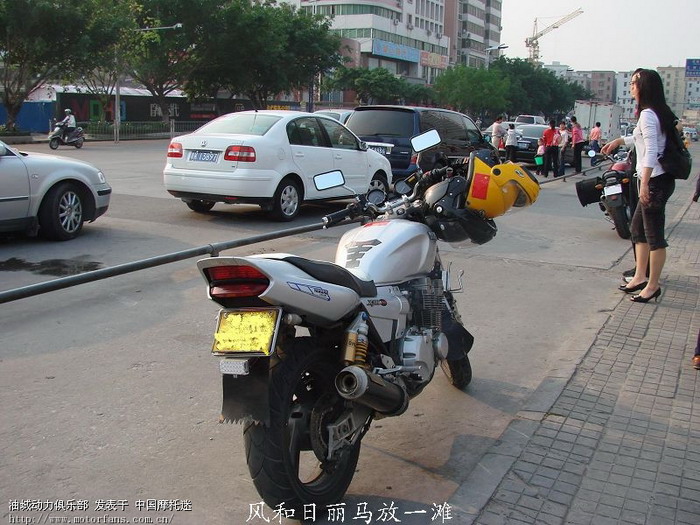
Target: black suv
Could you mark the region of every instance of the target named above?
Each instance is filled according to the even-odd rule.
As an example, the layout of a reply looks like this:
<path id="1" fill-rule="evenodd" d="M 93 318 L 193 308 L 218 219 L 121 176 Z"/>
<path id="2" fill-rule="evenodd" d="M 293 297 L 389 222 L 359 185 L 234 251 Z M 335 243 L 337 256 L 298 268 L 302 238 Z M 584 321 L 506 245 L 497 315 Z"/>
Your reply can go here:
<path id="1" fill-rule="evenodd" d="M 364 141 L 394 144 L 394 146 L 386 156 L 390 160 L 394 181 L 404 178 L 416 171 L 417 154 L 411 149 L 410 138 L 423 132 L 433 129 L 437 130 L 442 140 L 440 145 L 422 154 L 421 168 L 427 170 L 441 164 L 441 159 L 448 158 L 466 157 L 475 149 L 488 149 L 494 152 L 493 148 L 486 140 L 471 118 L 458 112 L 437 108 L 383 105 L 357 106 L 345 125 Z"/>

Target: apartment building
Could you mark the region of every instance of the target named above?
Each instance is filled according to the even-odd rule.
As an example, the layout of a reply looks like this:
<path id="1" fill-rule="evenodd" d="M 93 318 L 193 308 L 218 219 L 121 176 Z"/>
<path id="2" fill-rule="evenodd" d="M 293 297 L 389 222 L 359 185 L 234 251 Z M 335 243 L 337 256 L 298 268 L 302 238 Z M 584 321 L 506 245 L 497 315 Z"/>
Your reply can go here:
<path id="1" fill-rule="evenodd" d="M 627 71 L 625 72 L 618 72 L 615 76 L 615 84 L 616 102 L 622 109 L 622 119 L 628 122 L 636 122 L 636 102 L 632 96 L 630 90 L 630 82 L 633 72 L 631 71 Z"/>
<path id="2" fill-rule="evenodd" d="M 286 0 L 302 9 L 333 17 L 331 30 L 342 37 L 345 44 L 350 50 L 351 65 L 370 68 L 383 67 L 411 82 L 426 84 L 432 84 L 437 76 L 450 65 L 463 64 L 475 67 L 485 66 L 496 57 L 500 41 L 502 0 Z"/>

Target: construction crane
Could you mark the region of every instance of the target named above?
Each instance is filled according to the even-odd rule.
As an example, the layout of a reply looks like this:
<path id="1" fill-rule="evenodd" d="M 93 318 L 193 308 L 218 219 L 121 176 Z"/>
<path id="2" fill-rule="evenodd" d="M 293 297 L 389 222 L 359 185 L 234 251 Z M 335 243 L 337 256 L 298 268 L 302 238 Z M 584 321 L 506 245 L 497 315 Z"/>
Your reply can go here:
<path id="1" fill-rule="evenodd" d="M 584 11 L 580 8 L 565 16 L 554 23 L 539 31 L 537 29 L 537 19 L 536 17 L 534 23 L 533 36 L 525 39 L 525 44 L 529 49 L 529 61 L 535 65 L 539 65 L 539 38 L 578 16 Z"/>

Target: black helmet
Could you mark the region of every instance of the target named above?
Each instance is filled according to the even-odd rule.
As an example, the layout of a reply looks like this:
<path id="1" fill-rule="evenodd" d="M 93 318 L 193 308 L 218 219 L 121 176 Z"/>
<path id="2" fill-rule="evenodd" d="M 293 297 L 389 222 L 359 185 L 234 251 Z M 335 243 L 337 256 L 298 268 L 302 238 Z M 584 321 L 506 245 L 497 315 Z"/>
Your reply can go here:
<path id="1" fill-rule="evenodd" d="M 489 241 L 496 235 L 497 229 L 494 221 L 485 217 L 481 213 L 465 208 L 467 191 L 470 186 L 464 177 L 456 176 L 440 182 L 432 186 L 426 191 L 424 200 L 432 213 L 426 218 L 426 222 L 439 239 L 447 242 L 454 243 L 470 240 L 476 244 L 483 244 Z"/>

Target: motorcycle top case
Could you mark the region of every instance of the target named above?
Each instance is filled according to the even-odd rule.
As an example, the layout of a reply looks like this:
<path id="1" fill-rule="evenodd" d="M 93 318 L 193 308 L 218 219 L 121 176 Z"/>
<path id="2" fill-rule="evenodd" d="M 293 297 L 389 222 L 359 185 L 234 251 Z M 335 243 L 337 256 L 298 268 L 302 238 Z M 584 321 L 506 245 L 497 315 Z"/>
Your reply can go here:
<path id="1" fill-rule="evenodd" d="M 362 279 L 372 280 L 378 285 L 395 284 L 423 276 L 432 271 L 437 251 L 437 238 L 430 228 L 422 223 L 401 219 L 379 220 L 348 231 L 341 238 L 336 254 L 335 263 L 344 267 Z"/>

